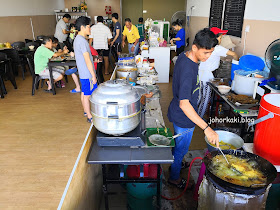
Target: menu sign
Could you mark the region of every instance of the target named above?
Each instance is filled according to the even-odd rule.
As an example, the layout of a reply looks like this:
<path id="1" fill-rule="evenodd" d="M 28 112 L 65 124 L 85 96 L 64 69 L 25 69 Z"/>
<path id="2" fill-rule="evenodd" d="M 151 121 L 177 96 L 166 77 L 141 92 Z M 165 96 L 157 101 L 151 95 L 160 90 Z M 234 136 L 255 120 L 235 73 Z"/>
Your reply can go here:
<path id="1" fill-rule="evenodd" d="M 243 25 L 244 14 L 246 2 L 246 0 L 226 0 L 226 4 L 224 12 L 223 24 L 223 28 L 224 30 L 228 30 L 228 35 L 232 35 L 234 36 L 241 37 L 242 33 L 242 29 Z"/>
<path id="2" fill-rule="evenodd" d="M 222 24 L 222 18 L 223 10 L 224 0 L 211 0 L 210 16 L 209 19 L 209 27 L 216 27 L 221 28 Z"/>

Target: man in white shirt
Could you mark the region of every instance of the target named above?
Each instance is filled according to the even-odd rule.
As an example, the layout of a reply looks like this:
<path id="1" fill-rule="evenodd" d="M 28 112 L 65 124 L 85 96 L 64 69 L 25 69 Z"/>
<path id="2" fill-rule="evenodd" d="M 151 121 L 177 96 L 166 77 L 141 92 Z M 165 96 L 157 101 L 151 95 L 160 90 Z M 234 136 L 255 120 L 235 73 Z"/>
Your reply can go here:
<path id="1" fill-rule="evenodd" d="M 65 42 L 68 36 L 68 35 L 70 32 L 70 31 L 66 29 L 68 29 L 67 24 L 70 21 L 71 17 L 69 14 L 65 14 L 62 19 L 60 19 L 57 23 L 55 32 L 54 37 L 56 37 L 58 39 L 59 43 L 61 49 L 64 49 L 62 48 L 66 45 L 62 42 Z"/>
<path id="2" fill-rule="evenodd" d="M 105 66 L 105 75 L 108 75 L 109 73 L 108 69 L 109 63 L 109 58 L 108 60 L 109 53 L 109 49 L 108 44 L 110 44 L 110 40 L 112 39 L 112 34 L 109 28 L 103 24 L 103 18 L 102 16 L 98 16 L 97 19 L 97 24 L 92 26 L 91 29 L 91 35 L 89 36 L 90 40 L 89 39 L 89 44 L 92 45 L 95 50 L 97 50 L 98 53 L 101 57 L 103 54 Z"/>
<path id="3" fill-rule="evenodd" d="M 213 71 L 219 68 L 220 62 L 220 57 L 232 56 L 235 60 L 239 59 L 238 55 L 234 52 L 220 45 L 223 34 L 224 35 L 229 31 L 227 30 L 222 30 L 216 27 L 212 27 L 210 30 L 216 35 L 218 41 L 218 45 L 216 45 L 213 52 L 209 58 L 204 62 L 201 62 L 199 66 L 199 70 L 200 90 L 198 104 L 198 114 L 202 119 L 207 109 L 211 96 L 211 89 L 207 82 L 214 78 Z"/>

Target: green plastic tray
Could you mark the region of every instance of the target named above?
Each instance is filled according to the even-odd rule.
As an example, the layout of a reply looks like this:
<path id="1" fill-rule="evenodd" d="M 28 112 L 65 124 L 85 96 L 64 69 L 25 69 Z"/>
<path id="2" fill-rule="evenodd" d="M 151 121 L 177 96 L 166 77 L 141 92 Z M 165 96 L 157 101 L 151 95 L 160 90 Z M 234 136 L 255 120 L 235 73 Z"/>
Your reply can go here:
<path id="1" fill-rule="evenodd" d="M 152 147 L 175 147 L 175 143 L 174 139 L 172 139 L 170 145 L 156 145 L 152 144 L 149 140 L 149 136 L 150 136 L 154 134 L 158 134 L 157 129 L 158 128 L 146 128 L 146 138 L 147 146 Z M 167 128 L 167 134 L 165 133 L 164 128 L 159 128 L 159 134 L 167 137 L 172 137 L 173 135 L 169 128 Z"/>

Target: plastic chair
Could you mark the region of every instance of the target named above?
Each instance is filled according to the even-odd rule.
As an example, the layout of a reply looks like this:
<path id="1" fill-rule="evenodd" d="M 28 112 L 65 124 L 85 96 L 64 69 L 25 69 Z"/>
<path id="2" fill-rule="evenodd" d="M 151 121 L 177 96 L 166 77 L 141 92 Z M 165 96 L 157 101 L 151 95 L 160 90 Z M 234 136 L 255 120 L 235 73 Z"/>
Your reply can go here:
<path id="1" fill-rule="evenodd" d="M 1 69 L 1 61 L 0 63 L 0 97 L 3 98 L 4 98 L 4 95 L 7 94 L 7 93 L 4 82 L 3 77 L 5 73 L 5 71 L 2 67 Z"/>
<path id="2" fill-rule="evenodd" d="M 22 76 L 23 80 L 25 79 L 24 72 L 25 72 L 25 68 L 26 60 L 24 60 L 24 58 L 19 56 L 19 54 L 17 50 L 15 49 L 6 49 L 3 51 L 8 57 L 9 59 L 10 57 L 13 66 L 14 72 L 15 73 L 17 73 L 17 67 L 20 66 L 22 70 Z"/>
<path id="3" fill-rule="evenodd" d="M 27 39 L 25 39 L 25 43 L 33 42 L 33 40 Z"/>
<path id="4" fill-rule="evenodd" d="M 38 37 L 37 35 L 37 40 L 41 40 L 42 41 L 44 37 L 44 35 L 39 35 Z"/>
<path id="5" fill-rule="evenodd" d="M 25 43 L 23 42 L 14 42 L 12 45 L 12 47 L 19 50 L 20 49 L 24 48 L 25 47 Z"/>
<path id="6" fill-rule="evenodd" d="M 39 44 L 39 46 L 43 43 L 41 42 L 43 41 L 39 40 L 34 41 Z"/>
<path id="7" fill-rule="evenodd" d="M 25 47 L 29 47 L 29 46 L 33 45 L 36 50 L 40 45 L 38 42 L 29 42 L 25 44 Z"/>
<path id="8" fill-rule="evenodd" d="M 7 76 L 9 80 L 10 80 L 14 87 L 14 89 L 17 89 L 17 87 L 15 79 L 12 68 L 11 64 L 11 60 L 9 59 L 5 53 L 1 53 L 0 51 L 0 67 L 3 72 L 3 75 Z"/>
<path id="9" fill-rule="evenodd" d="M 35 87 L 38 90 L 40 80 L 42 80 L 41 83 L 41 88 L 43 85 L 44 79 L 48 79 L 48 77 L 42 77 L 35 73 L 34 66 L 34 61 L 32 56 L 31 55 L 27 55 L 27 60 L 28 64 L 32 77 L 32 97 L 35 93 Z"/>

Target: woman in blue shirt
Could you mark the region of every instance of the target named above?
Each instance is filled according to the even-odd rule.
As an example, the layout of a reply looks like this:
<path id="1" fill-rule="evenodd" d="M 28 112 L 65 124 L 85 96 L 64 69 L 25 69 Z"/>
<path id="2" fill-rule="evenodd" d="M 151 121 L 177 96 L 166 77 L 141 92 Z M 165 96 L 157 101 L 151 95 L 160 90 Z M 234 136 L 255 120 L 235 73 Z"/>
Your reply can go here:
<path id="1" fill-rule="evenodd" d="M 185 37 L 185 30 L 182 26 L 182 22 L 184 21 L 177 19 L 176 21 L 172 23 L 172 26 L 175 31 L 177 31 L 177 33 L 175 37 L 170 40 L 170 43 L 173 44 L 175 40 L 176 41 L 177 51 L 176 49 L 177 55 L 177 56 L 182 52 L 184 51 L 185 45 L 186 44 Z"/>

